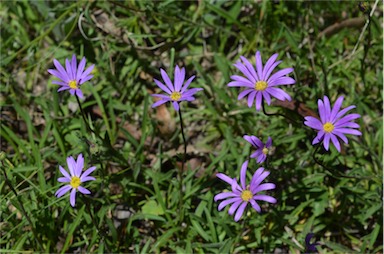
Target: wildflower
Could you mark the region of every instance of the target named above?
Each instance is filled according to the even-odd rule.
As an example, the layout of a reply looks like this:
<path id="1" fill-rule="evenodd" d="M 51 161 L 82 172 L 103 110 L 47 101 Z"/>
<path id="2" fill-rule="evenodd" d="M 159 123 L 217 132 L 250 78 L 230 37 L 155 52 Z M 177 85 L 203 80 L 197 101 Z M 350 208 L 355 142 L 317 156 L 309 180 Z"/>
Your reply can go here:
<path id="1" fill-rule="evenodd" d="M 175 68 L 174 81 L 174 85 L 171 81 L 169 77 L 166 72 L 162 69 L 160 69 L 162 77 L 166 85 L 166 86 L 161 82 L 155 79 L 154 80 L 158 87 L 162 89 L 165 92 L 169 95 L 157 94 L 152 94 L 152 96 L 162 98 L 153 104 L 151 108 L 154 108 L 169 101 L 171 101 L 175 110 L 179 112 L 179 102 L 184 101 L 193 101 L 195 98 L 192 96 L 197 92 L 203 90 L 202 88 L 194 88 L 187 90 L 188 87 L 192 81 L 196 76 L 191 76 L 184 84 L 185 78 L 185 68 L 180 69 L 177 65 Z"/>
<path id="2" fill-rule="evenodd" d="M 257 163 L 262 163 L 266 160 L 269 150 L 272 145 L 272 141 L 271 137 L 268 137 L 268 139 L 265 145 L 264 144 L 260 139 L 255 136 L 251 136 L 245 135 L 242 137 L 247 141 L 253 146 L 257 148 L 255 152 L 249 157 L 254 158 L 258 157 L 257 158 Z"/>
<path id="3" fill-rule="evenodd" d="M 310 233 L 306 235 L 305 242 L 306 247 L 305 248 L 306 253 L 310 253 L 317 252 L 316 245 L 320 245 L 316 242 L 315 242 L 311 244 L 311 238 L 315 235 L 312 233 Z"/>
<path id="4" fill-rule="evenodd" d="M 255 56 L 256 60 L 256 70 L 252 65 L 245 57 L 241 56 L 240 57 L 243 63 L 239 61 L 233 65 L 245 75 L 245 77 L 234 75 L 230 78 L 234 80 L 227 85 L 230 87 L 245 87 L 247 88 L 238 95 L 238 101 L 248 95 L 248 107 L 251 107 L 255 100 L 255 104 L 256 110 L 260 110 L 263 98 L 265 99 L 268 105 L 270 105 L 272 96 L 280 100 L 291 100 L 291 97 L 281 89 L 276 87 L 279 85 L 287 85 L 294 84 L 296 81 L 292 78 L 285 76 L 293 71 L 293 68 L 285 68 L 271 75 L 272 72 L 282 61 L 275 61 L 279 54 L 275 54 L 270 57 L 263 68 L 261 56 L 258 50 Z"/>
<path id="5" fill-rule="evenodd" d="M 96 168 L 95 166 L 88 168 L 82 175 L 82 170 L 84 166 L 84 159 L 82 154 L 80 154 L 77 159 L 77 161 L 70 155 L 67 159 L 67 163 L 70 174 L 66 171 L 63 167 L 59 166 L 61 172 L 64 177 L 59 177 L 57 182 L 64 182 L 69 183 L 57 190 L 55 194 L 58 198 L 62 196 L 70 190 L 71 190 L 70 197 L 70 203 L 73 208 L 75 206 L 76 198 L 76 192 L 78 191 L 84 194 L 90 194 L 91 192 L 87 189 L 81 186 L 81 183 L 92 180 L 96 180 L 93 176 L 89 176 Z"/>
<path id="6" fill-rule="evenodd" d="M 54 76 L 60 79 L 62 81 L 52 81 L 52 83 L 61 86 L 57 91 L 60 92 L 65 90 L 69 90 L 72 95 L 76 95 L 80 98 L 84 98 L 83 94 L 80 88 L 80 85 L 89 80 L 94 76 L 90 74 L 94 67 L 93 64 L 84 71 L 85 66 L 86 62 L 85 56 L 80 62 L 78 67 L 77 64 L 76 55 L 73 55 L 71 62 L 66 58 L 65 65 L 66 69 L 64 69 L 62 65 L 54 58 L 54 64 L 57 70 L 51 69 L 47 71 Z"/>
<path id="7" fill-rule="evenodd" d="M 313 140 L 312 144 L 316 144 L 322 141 L 325 149 L 328 150 L 330 141 L 331 141 L 339 152 L 341 151 L 340 144 L 338 138 L 339 138 L 348 144 L 348 140 L 344 134 L 361 135 L 361 132 L 351 128 L 359 128 L 358 124 L 351 121 L 360 117 L 360 114 L 349 114 L 344 116 L 347 112 L 356 107 L 353 105 L 348 107 L 341 110 L 340 109 L 344 98 L 341 96 L 337 99 L 335 104 L 333 108 L 331 108 L 330 102 L 327 96 L 324 96 L 324 102 L 320 98 L 318 101 L 318 106 L 319 110 L 320 120 L 314 117 L 309 116 L 305 117 L 305 121 L 304 124 L 318 131 L 317 135 Z"/>
<path id="8" fill-rule="evenodd" d="M 271 203 L 276 203 L 276 199 L 270 196 L 261 194 L 256 194 L 262 191 L 274 189 L 276 184 L 270 183 L 259 184 L 270 174 L 261 167 L 254 174 L 250 183 L 250 185 L 246 185 L 246 173 L 248 164 L 248 160 L 243 163 L 241 168 L 240 177 L 240 181 L 241 185 L 238 184 L 236 178 L 232 179 L 228 176 L 219 172 L 216 176 L 232 186 L 232 192 L 225 192 L 218 194 L 214 197 L 215 203 L 216 201 L 226 199 L 219 204 L 218 209 L 219 211 L 223 209 L 226 205 L 232 204 L 229 210 L 229 214 L 232 215 L 236 212 L 234 219 L 236 221 L 238 221 L 242 215 L 248 203 L 258 212 L 261 212 L 261 208 L 256 201 L 261 200 Z"/>

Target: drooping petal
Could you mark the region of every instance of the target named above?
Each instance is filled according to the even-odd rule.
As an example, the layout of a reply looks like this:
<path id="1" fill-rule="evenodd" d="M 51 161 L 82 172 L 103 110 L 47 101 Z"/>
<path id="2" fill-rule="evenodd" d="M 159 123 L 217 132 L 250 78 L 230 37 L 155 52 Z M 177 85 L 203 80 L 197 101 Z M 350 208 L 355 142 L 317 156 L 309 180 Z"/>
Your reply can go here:
<path id="1" fill-rule="evenodd" d="M 81 177 L 81 182 L 91 181 L 96 180 L 96 178 L 91 176 L 87 176 L 85 177 Z"/>
<path id="2" fill-rule="evenodd" d="M 275 79 L 269 82 L 268 85 L 271 87 L 279 85 L 288 85 L 295 84 L 296 82 L 293 78 L 289 77 L 281 77 L 276 79 Z"/>
<path id="3" fill-rule="evenodd" d="M 242 189 L 239 184 L 237 182 L 236 178 L 233 178 L 232 180 L 231 189 L 232 187 L 232 192 L 240 196 L 242 191 L 243 191 L 243 187 Z"/>
<path id="4" fill-rule="evenodd" d="M 241 92 L 240 93 L 238 96 L 238 100 L 240 100 L 250 93 L 254 91 L 254 89 L 247 89 Z"/>
<path id="5" fill-rule="evenodd" d="M 336 136 L 332 134 L 330 136 L 332 142 L 338 151 L 340 152 L 341 150 L 340 144 Z"/>
<path id="6" fill-rule="evenodd" d="M 255 98 L 257 94 L 257 91 L 254 91 L 250 93 L 247 100 L 248 107 L 251 107 Z"/>
<path id="7" fill-rule="evenodd" d="M 324 137 L 323 143 L 325 150 L 329 151 L 327 150 L 329 150 L 329 146 L 330 138 L 331 134 L 327 133 L 326 133 Z"/>
<path id="8" fill-rule="evenodd" d="M 86 59 L 87 58 L 83 57 L 79 64 L 76 75 L 76 80 L 80 80 L 80 78 L 84 70 L 86 63 Z"/>
<path id="9" fill-rule="evenodd" d="M 363 134 L 359 131 L 354 129 L 342 128 L 338 128 L 337 131 L 338 131 L 345 134 L 357 135 L 361 135 Z"/>
<path id="10" fill-rule="evenodd" d="M 48 71 L 51 75 L 55 76 L 63 81 L 67 83 L 69 82 L 69 78 L 65 75 L 67 74 L 64 75 L 59 72 L 59 71 L 51 69 L 48 70 Z"/>
<path id="11" fill-rule="evenodd" d="M 70 178 L 64 177 L 59 177 L 58 180 L 58 182 L 69 182 L 72 180 Z"/>
<path id="12" fill-rule="evenodd" d="M 72 187 L 70 185 L 67 185 L 63 186 L 56 191 L 55 196 L 59 198 L 69 191 Z"/>
<path id="13" fill-rule="evenodd" d="M 286 92 L 279 88 L 273 87 L 268 87 L 266 91 L 272 96 L 280 100 L 284 101 L 286 98 L 289 102 L 291 99 L 291 97 Z"/>
<path id="14" fill-rule="evenodd" d="M 261 55 L 259 51 L 257 51 L 255 56 L 255 60 L 257 75 L 259 78 L 259 80 L 262 80 L 263 70 L 263 65 Z"/>
<path id="15" fill-rule="evenodd" d="M 70 80 L 75 80 L 75 78 L 74 78 L 72 70 L 70 61 L 67 58 L 65 61 L 66 72 Z"/>
<path id="16" fill-rule="evenodd" d="M 71 177 L 68 173 L 63 167 L 59 165 L 59 169 L 63 176 L 69 179 L 71 178 Z"/>
<path id="17" fill-rule="evenodd" d="M 87 189 L 81 186 L 78 187 L 79 192 L 81 192 L 83 194 L 91 194 L 91 192 Z"/>
<path id="18" fill-rule="evenodd" d="M 232 87 L 244 87 L 253 88 L 254 86 L 252 84 L 240 81 L 231 81 L 231 82 L 227 84 L 227 86 Z"/>
<path id="19" fill-rule="evenodd" d="M 271 173 L 268 171 L 264 171 L 252 184 L 250 187 L 251 192 L 254 193 L 254 189 Z"/>
<path id="20" fill-rule="evenodd" d="M 251 81 L 249 82 L 256 83 L 256 79 L 255 78 L 251 72 L 249 72 L 248 68 L 241 63 L 242 62 L 236 62 L 238 63 L 234 64 L 235 67 L 240 70 L 243 74 L 244 75 Z"/>
<path id="21" fill-rule="evenodd" d="M 340 96 L 336 101 L 333 108 L 332 108 L 330 116 L 330 121 L 332 121 L 332 123 L 335 119 L 336 121 L 335 117 L 339 111 L 341 107 L 344 97 L 342 96 Z"/>
<path id="22" fill-rule="evenodd" d="M 201 88 L 193 88 L 189 90 L 182 94 L 182 97 L 188 97 L 193 96 L 196 92 L 204 90 Z"/>
<path id="23" fill-rule="evenodd" d="M 317 135 L 314 139 L 312 143 L 312 145 L 316 144 L 322 141 L 325 134 L 326 133 L 322 130 L 320 130 Z"/>
<path id="24" fill-rule="evenodd" d="M 258 163 L 263 163 L 266 159 L 267 158 L 265 154 L 264 154 L 262 151 L 258 157 L 257 162 Z"/>
<path id="25" fill-rule="evenodd" d="M 306 121 L 303 123 L 313 129 L 317 130 L 321 130 L 323 129 L 323 125 L 317 118 L 310 116 L 309 116 L 305 117 L 305 119 Z"/>
<path id="26" fill-rule="evenodd" d="M 323 100 L 325 112 L 325 120 L 326 122 L 330 122 L 331 120 L 331 108 L 329 98 L 326 96 L 324 96 L 324 100 Z"/>
<path id="27" fill-rule="evenodd" d="M 179 106 L 178 102 L 174 101 L 172 103 L 175 110 L 176 111 L 178 112 L 179 110 Z"/>
<path id="28" fill-rule="evenodd" d="M 256 97 L 255 106 L 255 107 L 258 112 L 261 108 L 262 100 L 262 93 L 260 92 L 258 92 Z"/>
<path id="29" fill-rule="evenodd" d="M 77 158 L 76 166 L 74 172 L 77 177 L 80 177 L 82 170 L 84 166 L 84 159 L 82 154 L 79 154 Z"/>
<path id="30" fill-rule="evenodd" d="M 260 200 L 265 201 L 271 203 L 275 203 L 278 201 L 275 198 L 267 195 L 256 195 L 252 198 L 255 200 Z"/>
<path id="31" fill-rule="evenodd" d="M 251 136 L 251 138 L 256 147 L 261 148 L 265 147 L 264 146 L 264 143 L 258 138 L 255 136 Z"/>
<path id="32" fill-rule="evenodd" d="M 264 98 L 268 105 L 272 104 L 271 103 L 271 98 L 269 93 L 264 91 L 263 93 L 262 91 L 262 94 Z"/>
<path id="33" fill-rule="evenodd" d="M 77 70 L 77 61 L 76 56 L 77 55 L 73 54 L 71 64 L 71 71 L 73 79 L 76 80 Z"/>
<path id="34" fill-rule="evenodd" d="M 260 80 L 257 74 L 256 73 L 255 69 L 252 65 L 245 57 L 241 56 L 240 57 L 243 62 L 244 62 L 245 66 L 248 70 L 251 75 L 253 76 L 256 81 Z"/>
<path id="35" fill-rule="evenodd" d="M 242 200 L 240 197 L 235 197 L 233 198 L 232 198 L 225 200 L 220 203 L 218 207 L 218 211 L 221 211 L 224 207 L 237 201 Z"/>
<path id="36" fill-rule="evenodd" d="M 161 82 L 156 79 L 154 79 L 154 81 L 158 87 L 164 91 L 165 92 L 169 94 L 172 94 L 172 91 Z"/>
<path id="37" fill-rule="evenodd" d="M 61 77 L 62 76 L 66 78 L 62 79 L 62 80 L 66 82 L 69 81 L 70 78 L 67 73 L 63 66 L 60 63 L 60 62 L 55 59 L 54 60 L 54 65 L 59 73 Z"/>
<path id="38" fill-rule="evenodd" d="M 250 199 L 249 201 L 251 204 L 253 209 L 257 211 L 259 214 L 261 212 L 261 208 L 260 207 L 254 199 Z"/>
<path id="39" fill-rule="evenodd" d="M 235 215 L 234 219 L 236 222 L 239 221 L 239 220 L 244 212 L 245 209 L 247 205 L 247 202 L 243 202 L 237 210 Z"/>
<path id="40" fill-rule="evenodd" d="M 68 156 L 70 157 L 67 157 L 67 163 L 70 173 L 71 176 L 75 176 L 75 174 L 76 162 L 72 156 Z"/>
<path id="41" fill-rule="evenodd" d="M 276 185 L 272 183 L 265 183 L 263 184 L 262 184 L 257 187 L 253 190 L 253 193 L 254 195 L 259 192 L 267 190 L 275 189 Z"/>
<path id="42" fill-rule="evenodd" d="M 81 99 L 85 98 L 84 97 L 83 93 L 82 93 L 81 89 L 75 89 L 76 95 Z"/>
<path id="43" fill-rule="evenodd" d="M 238 195 L 232 192 L 222 192 L 224 193 L 220 193 L 214 196 L 214 201 L 217 202 L 219 200 L 235 197 L 238 197 Z"/>
<path id="44" fill-rule="evenodd" d="M 93 79 L 93 75 L 89 75 L 84 77 L 79 80 L 79 84 L 81 85 L 86 82 L 90 80 L 92 77 Z"/>
<path id="45" fill-rule="evenodd" d="M 217 177 L 230 185 L 232 184 L 233 179 L 226 175 L 222 173 L 217 173 L 216 176 Z"/>
<path id="46" fill-rule="evenodd" d="M 232 204 L 228 212 L 230 215 L 234 215 L 233 214 L 237 209 L 243 201 L 241 199 L 237 201 Z"/>
<path id="47" fill-rule="evenodd" d="M 96 166 L 93 166 L 89 168 L 82 174 L 80 179 L 83 179 L 81 178 L 86 177 L 90 174 L 95 170 L 96 170 Z"/>
<path id="48" fill-rule="evenodd" d="M 170 100 L 161 100 L 159 101 L 158 101 L 154 103 L 153 103 L 151 107 L 154 108 L 163 104 L 169 101 Z"/>
<path id="49" fill-rule="evenodd" d="M 60 87 L 57 91 L 60 92 L 65 90 L 69 90 L 71 88 L 68 86 L 64 86 Z"/>
<path id="50" fill-rule="evenodd" d="M 268 83 L 273 82 L 273 81 L 278 79 L 292 72 L 293 72 L 293 68 L 286 68 L 281 70 L 280 70 L 275 73 L 271 76 L 269 78 L 267 81 Z"/>
<path id="51" fill-rule="evenodd" d="M 337 129 L 332 132 L 332 133 L 337 136 L 347 144 L 348 144 L 348 140 L 344 134 L 338 131 L 337 130 Z"/>
<path id="52" fill-rule="evenodd" d="M 354 108 L 356 108 L 356 106 L 352 105 L 348 107 L 347 107 L 340 111 L 336 114 L 335 119 L 339 119 L 340 118 L 350 110 Z"/>
<path id="53" fill-rule="evenodd" d="M 89 75 L 94 68 L 94 64 L 92 65 L 85 70 L 80 76 L 80 79 L 83 79 Z"/>
<path id="54" fill-rule="evenodd" d="M 261 168 L 257 169 L 253 176 L 250 184 L 251 188 L 253 187 L 251 186 L 254 186 L 256 182 L 259 178 L 262 173 L 264 172 L 264 168 L 263 167 L 259 167 Z"/>
<path id="55" fill-rule="evenodd" d="M 246 189 L 246 173 L 248 164 L 248 160 L 247 160 L 242 164 L 240 174 L 240 180 L 241 186 L 243 190 Z"/>
<path id="56" fill-rule="evenodd" d="M 73 188 L 70 194 L 70 203 L 73 208 L 75 206 L 76 198 L 76 190 L 77 189 Z"/>
<path id="57" fill-rule="evenodd" d="M 273 65 L 274 64 L 276 59 L 277 59 L 278 55 L 277 53 L 276 53 L 272 55 L 267 61 L 265 65 L 262 73 L 261 80 L 267 81 L 266 80 L 269 78 L 266 75 L 269 70 Z"/>
<path id="58" fill-rule="evenodd" d="M 185 83 L 181 90 L 181 93 L 184 93 L 189 86 L 191 82 L 192 82 L 195 77 L 195 75 L 194 75 L 190 77 Z"/>
<path id="59" fill-rule="evenodd" d="M 264 82 L 265 81 L 268 80 L 272 72 L 282 61 L 278 61 L 276 62 L 270 67 L 269 68 L 266 72 L 264 76 L 264 80 L 265 78 Z M 265 68 L 264 69 L 265 71 Z"/>
<path id="60" fill-rule="evenodd" d="M 162 69 L 160 69 L 161 75 L 165 83 L 169 89 L 170 90 L 173 92 L 174 91 L 175 91 L 174 87 L 167 73 Z"/>
<path id="61" fill-rule="evenodd" d="M 335 124 L 335 127 L 340 127 L 346 123 L 361 117 L 359 114 L 350 114 L 348 115 L 347 115 L 338 120 Z M 357 128 L 359 128 L 358 126 Z"/>

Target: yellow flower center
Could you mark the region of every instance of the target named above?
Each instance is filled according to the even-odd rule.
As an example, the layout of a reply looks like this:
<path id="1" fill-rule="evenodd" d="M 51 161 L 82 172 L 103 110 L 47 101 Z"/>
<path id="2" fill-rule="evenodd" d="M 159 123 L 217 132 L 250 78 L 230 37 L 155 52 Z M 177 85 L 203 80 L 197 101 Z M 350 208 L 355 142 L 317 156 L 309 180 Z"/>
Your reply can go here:
<path id="1" fill-rule="evenodd" d="M 179 92 L 172 92 L 172 95 L 171 93 L 170 98 L 174 101 L 178 101 L 181 97 L 181 93 Z"/>
<path id="2" fill-rule="evenodd" d="M 248 202 L 253 196 L 252 192 L 249 190 L 244 190 L 241 194 L 241 196 L 242 200 Z"/>
<path id="3" fill-rule="evenodd" d="M 75 80 L 71 80 L 68 85 L 70 85 L 68 86 L 72 89 L 77 89 L 78 87 L 77 86 L 77 82 Z"/>
<path id="4" fill-rule="evenodd" d="M 335 128 L 333 124 L 329 122 L 328 122 L 324 124 L 323 127 L 324 131 L 328 133 L 331 133 L 334 129 Z"/>
<path id="5" fill-rule="evenodd" d="M 255 87 L 255 90 L 259 91 L 263 91 L 268 87 L 268 83 L 265 81 L 257 81 L 255 84 L 254 89 Z"/>
<path id="6" fill-rule="evenodd" d="M 264 147 L 262 150 L 262 151 L 266 156 L 268 153 L 268 148 Z"/>
<path id="7" fill-rule="evenodd" d="M 81 181 L 79 177 L 75 176 L 74 175 L 71 179 L 70 183 L 71 187 L 77 189 L 80 185 Z"/>

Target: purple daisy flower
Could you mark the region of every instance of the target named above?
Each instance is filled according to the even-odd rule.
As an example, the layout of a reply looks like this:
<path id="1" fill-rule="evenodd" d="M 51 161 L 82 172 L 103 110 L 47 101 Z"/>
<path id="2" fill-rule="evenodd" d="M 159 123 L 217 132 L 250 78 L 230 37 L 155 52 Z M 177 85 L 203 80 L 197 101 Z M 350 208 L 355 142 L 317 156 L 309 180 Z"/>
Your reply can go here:
<path id="1" fill-rule="evenodd" d="M 238 95 L 238 101 L 248 95 L 248 107 L 251 107 L 255 100 L 255 104 L 256 110 L 260 110 L 263 98 L 264 98 L 269 106 L 271 102 L 271 96 L 283 101 L 286 99 L 290 101 L 291 97 L 281 89 L 276 87 L 279 85 L 287 85 L 294 84 L 296 81 L 292 78 L 285 76 L 293 71 L 293 68 L 285 68 L 271 75 L 272 72 L 282 61 L 276 61 L 278 54 L 274 54 L 269 58 L 264 67 L 262 61 L 260 52 L 258 50 L 255 55 L 256 61 L 256 70 L 252 65 L 244 56 L 239 56 L 243 62 L 239 61 L 233 65 L 242 72 L 245 77 L 234 75 L 230 78 L 234 80 L 227 85 L 230 87 L 245 87 L 247 88 Z"/>
<path id="2" fill-rule="evenodd" d="M 214 200 L 216 202 L 220 200 L 226 199 L 219 204 L 218 209 L 220 212 L 226 205 L 232 204 L 229 210 L 229 214 L 232 215 L 236 212 L 234 219 L 236 222 L 240 219 L 248 203 L 258 212 L 261 212 L 261 208 L 256 201 L 261 200 L 271 203 L 277 203 L 276 199 L 270 196 L 261 194 L 256 194 L 262 191 L 274 189 L 276 185 L 272 183 L 268 183 L 260 184 L 271 172 L 264 171 L 264 168 L 259 168 L 254 174 L 251 181 L 250 185 L 246 185 L 246 173 L 248 164 L 248 160 L 243 163 L 241 168 L 240 177 L 240 181 L 241 185 L 238 184 L 236 178 L 231 178 L 225 174 L 219 173 L 216 176 L 232 186 L 232 192 L 225 192 L 215 195 Z"/>
<path id="3" fill-rule="evenodd" d="M 188 87 L 192 81 L 196 76 L 191 76 L 184 84 L 185 78 L 185 68 L 180 69 L 177 65 L 175 68 L 174 81 L 174 85 L 171 81 L 167 73 L 162 69 L 160 69 L 162 77 L 166 85 L 166 86 L 161 82 L 155 79 L 154 80 L 158 87 L 162 89 L 165 92 L 169 95 L 157 94 L 152 94 L 152 96 L 157 97 L 161 99 L 153 104 L 152 107 L 153 108 L 163 104 L 169 101 L 171 101 L 175 110 L 179 112 L 179 102 L 184 101 L 193 101 L 195 98 L 192 96 L 197 92 L 203 90 L 202 88 L 194 88 L 187 90 Z"/>
<path id="4" fill-rule="evenodd" d="M 73 208 L 75 206 L 76 198 L 76 190 L 84 194 L 90 194 L 91 192 L 87 189 L 81 186 L 81 183 L 92 180 L 96 180 L 93 176 L 89 176 L 96 168 L 95 166 L 88 168 L 82 175 L 82 171 L 84 166 L 84 159 L 82 154 L 80 154 L 77 159 L 77 161 L 70 155 L 67 159 L 67 165 L 69 169 L 70 174 L 62 167 L 59 164 L 59 169 L 64 177 L 59 177 L 57 182 L 65 182 L 69 184 L 59 188 L 55 194 L 58 198 L 62 196 L 70 190 L 72 189 L 70 196 L 70 203 Z"/>
<path id="5" fill-rule="evenodd" d="M 359 114 L 349 114 L 344 116 L 347 112 L 356 107 L 353 105 L 348 107 L 341 110 L 340 109 L 344 98 L 341 96 L 337 99 L 335 104 L 332 109 L 330 103 L 328 96 L 324 96 L 324 102 L 320 98 L 318 101 L 318 106 L 319 110 L 320 120 L 314 117 L 310 116 L 305 117 L 305 121 L 304 124 L 318 131 L 317 135 L 313 140 L 312 144 L 316 144 L 322 141 L 325 149 L 328 150 L 330 142 L 331 141 L 339 152 L 341 149 L 340 144 L 338 138 L 339 138 L 348 144 L 348 140 L 344 134 L 359 135 L 363 134 L 361 132 L 351 128 L 357 128 L 361 127 L 356 123 L 350 121 L 361 117 Z"/>
<path id="6" fill-rule="evenodd" d="M 77 67 L 77 62 L 75 54 L 74 56 L 73 54 L 71 62 L 66 58 L 65 65 L 66 69 L 54 58 L 54 64 L 57 69 L 49 69 L 48 72 L 54 76 L 60 79 L 62 81 L 52 81 L 52 83 L 61 86 L 57 91 L 60 92 L 65 90 L 69 90 L 72 95 L 76 95 L 80 98 L 84 98 L 82 91 L 80 89 L 80 85 L 89 80 L 94 76 L 90 74 L 94 67 L 93 64 L 84 71 L 85 66 L 86 64 L 86 60 L 84 56 Z"/>
<path id="7" fill-rule="evenodd" d="M 256 151 L 249 157 L 254 158 L 258 157 L 257 158 L 257 163 L 262 163 L 266 160 L 269 150 L 272 145 L 272 141 L 271 137 L 268 137 L 268 139 L 265 145 L 264 144 L 260 139 L 255 136 L 244 135 L 243 138 L 253 146 L 256 148 Z"/>

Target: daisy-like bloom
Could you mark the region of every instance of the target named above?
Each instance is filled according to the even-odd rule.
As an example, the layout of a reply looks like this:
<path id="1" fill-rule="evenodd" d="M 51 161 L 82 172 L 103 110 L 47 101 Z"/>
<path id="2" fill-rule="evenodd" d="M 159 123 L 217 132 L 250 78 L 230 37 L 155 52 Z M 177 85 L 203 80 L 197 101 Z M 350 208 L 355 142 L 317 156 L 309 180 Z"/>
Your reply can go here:
<path id="1" fill-rule="evenodd" d="M 60 79 L 62 81 L 52 81 L 52 83 L 60 86 L 58 93 L 65 90 L 69 90 L 72 95 L 76 95 L 80 98 L 84 98 L 83 94 L 79 86 L 91 79 L 94 76 L 90 74 L 94 67 L 93 64 L 84 71 L 85 66 L 86 64 L 86 60 L 84 56 L 77 67 L 77 60 L 74 54 L 71 61 L 66 58 L 65 65 L 66 69 L 54 58 L 54 64 L 57 69 L 49 69 L 48 72 L 54 76 Z"/>
<path id="2" fill-rule="evenodd" d="M 238 184 L 236 178 L 231 178 L 225 174 L 219 173 L 216 176 L 227 183 L 232 187 L 232 192 L 225 192 L 218 194 L 214 197 L 214 201 L 226 199 L 219 204 L 218 209 L 219 211 L 223 209 L 226 205 L 232 204 L 229 210 L 229 214 L 232 215 L 236 212 L 234 219 L 236 222 L 240 219 L 248 203 L 258 212 L 261 212 L 261 208 L 256 201 L 259 200 L 265 201 L 271 203 L 276 203 L 276 199 L 270 196 L 262 194 L 257 194 L 262 191 L 269 190 L 276 188 L 274 183 L 268 183 L 260 184 L 271 172 L 264 171 L 264 168 L 260 168 L 255 172 L 249 185 L 246 185 L 246 173 L 248 164 L 248 160 L 243 163 L 241 168 L 240 177 L 240 181 L 241 185 Z"/>
<path id="3" fill-rule="evenodd" d="M 184 101 L 193 101 L 195 98 L 192 96 L 197 92 L 203 90 L 202 88 L 194 88 L 187 90 L 188 87 L 192 81 L 196 76 L 191 76 L 184 84 L 185 78 L 185 68 L 180 68 L 176 65 L 174 75 L 174 85 L 171 81 L 167 73 L 162 69 L 160 69 L 161 74 L 166 86 L 161 82 L 155 79 L 154 80 L 158 87 L 169 95 L 159 94 L 152 94 L 152 96 L 157 97 L 161 99 L 153 104 L 152 107 L 153 108 L 163 104 L 169 101 L 172 102 L 173 106 L 176 111 L 179 111 L 179 102 Z"/>
<path id="4" fill-rule="evenodd" d="M 260 139 L 255 136 L 244 135 L 243 138 L 253 146 L 256 148 L 256 151 L 249 157 L 254 158 L 258 157 L 257 158 L 257 163 L 262 163 L 266 160 L 269 150 L 270 149 L 272 145 L 272 141 L 271 137 L 268 137 L 268 139 L 265 145 L 264 144 Z"/>
<path id="5" fill-rule="evenodd" d="M 339 138 L 348 144 L 348 140 L 344 134 L 359 135 L 363 134 L 359 131 L 352 128 L 359 128 L 358 124 L 350 121 L 361 117 L 359 114 L 351 114 L 345 115 L 347 112 L 356 107 L 353 105 L 348 107 L 341 110 L 340 109 L 344 98 L 341 96 L 337 99 L 335 104 L 332 109 L 330 103 L 328 96 L 324 96 L 324 102 L 320 98 L 318 101 L 318 105 L 320 120 L 314 117 L 310 116 L 305 117 L 305 121 L 304 124 L 318 131 L 317 135 L 313 140 L 312 144 L 316 144 L 322 141 L 325 149 L 328 150 L 330 142 L 331 141 L 339 152 L 341 149 L 340 144 L 338 138 Z"/>
<path id="6" fill-rule="evenodd" d="M 258 50 L 255 56 L 256 60 L 256 70 L 252 65 L 245 57 L 241 56 L 240 57 L 243 62 L 239 61 L 233 65 L 242 72 L 245 77 L 234 75 L 230 78 L 234 80 L 227 85 L 230 87 L 243 87 L 247 88 L 238 95 L 238 101 L 248 95 L 248 107 L 251 107 L 255 100 L 255 104 L 256 110 L 260 110 L 263 98 L 264 98 L 269 106 L 271 102 L 271 96 L 283 101 L 286 99 L 290 101 L 291 97 L 285 91 L 275 86 L 282 85 L 287 85 L 294 84 L 296 81 L 292 78 L 285 76 L 293 71 L 293 68 L 285 68 L 271 75 L 272 72 L 282 61 L 276 61 L 278 54 L 274 54 L 269 58 L 264 67 L 262 61 L 260 52 Z"/>
<path id="7" fill-rule="evenodd" d="M 82 172 L 84 165 L 84 159 L 82 154 L 80 154 L 77 159 L 77 161 L 71 156 L 67 157 L 67 164 L 70 174 L 62 167 L 59 164 L 59 169 L 64 177 L 59 177 L 57 182 L 64 182 L 68 184 L 58 189 L 55 194 L 58 198 L 62 196 L 70 190 L 71 190 L 70 197 L 70 203 L 73 208 L 75 206 L 76 198 L 76 192 L 78 191 L 84 194 L 90 194 L 91 192 L 87 189 L 81 186 L 81 184 L 87 181 L 96 180 L 93 176 L 89 176 L 96 168 L 95 166 L 88 168 L 83 174 Z"/>

